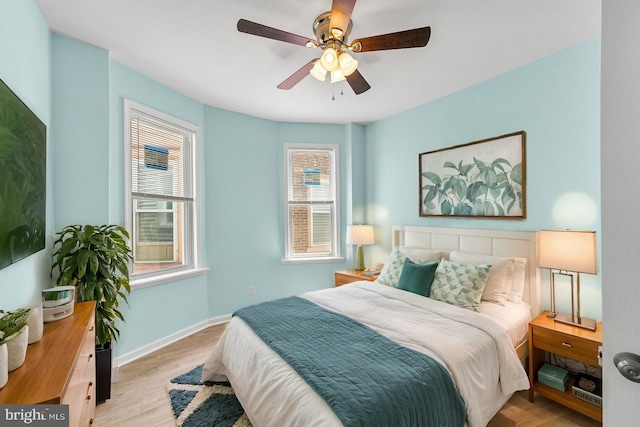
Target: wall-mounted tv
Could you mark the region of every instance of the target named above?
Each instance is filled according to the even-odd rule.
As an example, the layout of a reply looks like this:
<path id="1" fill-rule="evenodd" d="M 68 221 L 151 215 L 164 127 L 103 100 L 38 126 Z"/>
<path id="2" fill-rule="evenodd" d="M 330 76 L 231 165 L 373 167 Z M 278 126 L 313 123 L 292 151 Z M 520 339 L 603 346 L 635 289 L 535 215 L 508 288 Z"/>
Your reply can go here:
<path id="1" fill-rule="evenodd" d="M 13 92 L 4 82 L 0 79 L 0 270 L 44 248 L 45 244 L 46 195 L 46 126 Z"/>

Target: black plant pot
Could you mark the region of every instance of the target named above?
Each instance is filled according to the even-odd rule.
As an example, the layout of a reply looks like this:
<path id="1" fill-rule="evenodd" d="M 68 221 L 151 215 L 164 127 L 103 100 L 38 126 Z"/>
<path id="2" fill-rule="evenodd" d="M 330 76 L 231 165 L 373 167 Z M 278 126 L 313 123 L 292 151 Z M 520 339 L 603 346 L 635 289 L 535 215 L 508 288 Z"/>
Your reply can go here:
<path id="1" fill-rule="evenodd" d="M 108 342 L 101 346 L 96 346 L 95 356 L 96 355 L 95 363 L 96 361 L 96 402 L 100 403 L 110 399 L 111 389 L 112 354 L 110 342 Z"/>

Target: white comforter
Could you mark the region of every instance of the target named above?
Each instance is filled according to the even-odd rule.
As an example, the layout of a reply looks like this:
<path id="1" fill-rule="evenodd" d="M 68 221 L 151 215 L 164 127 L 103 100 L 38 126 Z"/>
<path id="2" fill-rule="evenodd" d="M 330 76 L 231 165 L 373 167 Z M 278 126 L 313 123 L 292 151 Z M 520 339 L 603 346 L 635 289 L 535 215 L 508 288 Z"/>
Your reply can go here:
<path id="1" fill-rule="evenodd" d="M 357 282 L 345 286 L 307 293 L 302 296 L 328 309 L 340 312 L 371 327 L 389 339 L 435 358 L 450 372 L 467 408 L 467 422 L 470 427 L 485 426 L 515 391 L 528 389 L 529 381 L 508 336 L 496 323 L 469 310 L 462 309 L 408 292 L 370 282 Z M 203 380 L 219 381 L 228 378 L 254 427 L 269 426 L 341 426 L 340 422 L 325 402 L 286 363 L 255 335 L 241 319 L 233 317 L 203 368 Z"/>

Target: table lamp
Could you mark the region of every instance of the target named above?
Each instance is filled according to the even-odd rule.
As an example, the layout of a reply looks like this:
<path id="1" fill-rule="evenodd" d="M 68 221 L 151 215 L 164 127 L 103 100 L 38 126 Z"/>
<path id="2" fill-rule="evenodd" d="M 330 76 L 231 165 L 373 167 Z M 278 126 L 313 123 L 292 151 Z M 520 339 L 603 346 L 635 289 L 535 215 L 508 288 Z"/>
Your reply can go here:
<path id="1" fill-rule="evenodd" d="M 551 308 L 547 317 L 552 317 L 556 321 L 595 331 L 596 326 L 595 320 L 582 317 L 580 311 L 580 273 L 597 274 L 596 235 L 595 231 L 549 230 L 540 230 L 539 235 L 539 267 L 550 269 L 550 296 Z M 555 311 L 555 275 L 569 276 L 571 285 L 571 314 L 560 313 Z M 574 295 L 574 275 L 576 279 L 575 288 L 576 295 Z"/>
<path id="2" fill-rule="evenodd" d="M 353 245 L 357 245 L 356 268 L 354 269 L 361 271 L 365 269 L 364 264 L 362 245 L 374 244 L 374 235 L 373 226 L 369 225 L 351 225 L 347 226 L 346 235 L 346 244 Z"/>

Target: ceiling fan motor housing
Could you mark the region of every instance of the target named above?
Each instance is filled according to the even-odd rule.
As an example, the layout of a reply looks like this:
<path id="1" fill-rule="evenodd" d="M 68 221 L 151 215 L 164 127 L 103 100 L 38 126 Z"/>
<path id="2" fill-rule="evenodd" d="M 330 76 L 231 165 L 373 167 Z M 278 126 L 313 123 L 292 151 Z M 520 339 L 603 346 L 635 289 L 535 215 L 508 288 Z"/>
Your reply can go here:
<path id="1" fill-rule="evenodd" d="M 346 30 L 342 29 L 342 33 L 338 36 L 332 33 L 330 26 L 330 22 L 331 12 L 325 12 L 317 17 L 313 25 L 313 30 L 318 42 L 321 46 L 332 42 L 342 45 L 347 43 L 347 38 L 351 31 L 353 24 L 354 23 L 350 20 Z"/>

